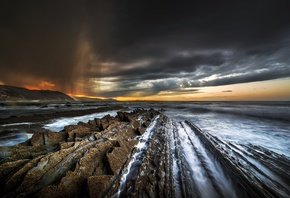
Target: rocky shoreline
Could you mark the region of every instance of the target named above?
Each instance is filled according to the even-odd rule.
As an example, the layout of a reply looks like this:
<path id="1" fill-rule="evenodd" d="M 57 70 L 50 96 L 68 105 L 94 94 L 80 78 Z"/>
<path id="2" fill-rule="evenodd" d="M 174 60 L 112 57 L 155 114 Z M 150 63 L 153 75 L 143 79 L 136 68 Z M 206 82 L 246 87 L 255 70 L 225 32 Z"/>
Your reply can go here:
<path id="1" fill-rule="evenodd" d="M 289 181 L 290 159 L 267 149 L 252 145 L 234 144 L 225 142 L 204 131 L 187 121 L 183 122 L 176 122 L 163 114 L 153 109 L 148 110 L 138 109 L 131 112 L 117 112 L 117 116 L 113 117 L 109 115 L 102 118 L 96 118 L 86 123 L 80 122 L 76 125 L 66 126 L 61 132 L 45 131 L 35 133 L 29 141 L 10 147 L 0 147 L 0 197 L 112 197 L 288 197 L 290 190 Z"/>
<path id="2" fill-rule="evenodd" d="M 18 137 L 23 138 L 25 142 L 26 137 L 25 133 L 31 135 L 35 133 L 44 132 L 47 130 L 43 128 L 44 123 L 54 119 L 56 119 L 64 117 L 68 118 L 72 117 L 81 116 L 97 113 L 101 113 L 111 111 L 125 110 L 128 109 L 121 106 L 114 105 L 112 106 L 107 106 L 89 109 L 77 110 L 72 110 L 62 111 L 51 113 L 45 113 L 37 114 L 22 116 L 12 116 L 8 118 L 0 118 L 0 147 L 2 145 L 1 141 L 4 142 L 12 138 Z"/>
<path id="3" fill-rule="evenodd" d="M 138 139 L 146 130 L 146 129 L 159 112 L 152 110 L 144 110 L 138 109 L 130 113 L 118 112 L 117 117 L 105 116 L 104 118 L 91 120 L 87 123 L 80 122 L 76 125 L 67 126 L 63 131 L 57 132 L 50 131 L 35 133 L 29 141 L 12 147 L 2 147 L 0 151 L 1 162 L 0 166 L 1 190 L 1 196 L 6 197 L 26 197 L 30 196 L 41 197 L 89 197 L 110 196 L 114 194 L 117 188 L 121 175 L 135 150 L 134 146 L 138 143 Z"/>

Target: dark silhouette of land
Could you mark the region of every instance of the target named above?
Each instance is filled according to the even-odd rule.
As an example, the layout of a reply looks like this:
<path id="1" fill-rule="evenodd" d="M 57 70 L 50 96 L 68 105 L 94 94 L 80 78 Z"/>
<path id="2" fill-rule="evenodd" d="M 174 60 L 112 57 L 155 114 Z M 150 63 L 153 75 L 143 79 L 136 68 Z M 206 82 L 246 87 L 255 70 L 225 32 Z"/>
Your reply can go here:
<path id="1" fill-rule="evenodd" d="M 74 99 L 67 95 L 59 91 L 45 90 L 30 90 L 25 88 L 12 86 L 6 85 L 0 85 L 0 101 L 24 101 L 31 100 L 50 101 L 74 101 Z"/>

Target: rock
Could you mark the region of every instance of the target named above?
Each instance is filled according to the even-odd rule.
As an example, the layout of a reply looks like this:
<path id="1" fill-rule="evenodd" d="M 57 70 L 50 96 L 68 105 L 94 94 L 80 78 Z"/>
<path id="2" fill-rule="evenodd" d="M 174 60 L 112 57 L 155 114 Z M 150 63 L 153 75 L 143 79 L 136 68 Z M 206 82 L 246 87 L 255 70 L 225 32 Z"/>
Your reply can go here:
<path id="1" fill-rule="evenodd" d="M 32 139 L 31 137 L 30 142 L 32 146 L 36 146 L 45 145 L 44 136 L 45 135 L 41 132 L 39 133 L 37 133 L 33 134 Z"/>
<path id="2" fill-rule="evenodd" d="M 65 132 L 57 132 L 48 131 L 44 132 L 41 132 L 33 134 L 32 138 L 30 140 L 30 144 L 33 146 L 39 146 L 43 145 L 54 146 L 59 144 L 60 142 L 65 141 L 66 141 L 67 137 L 68 134 Z"/>
<path id="3" fill-rule="evenodd" d="M 141 126 L 139 128 L 138 126 L 138 130 L 137 128 L 139 134 L 142 135 L 145 133 L 146 129 L 145 127 Z"/>
<path id="4" fill-rule="evenodd" d="M 107 115 L 100 120 L 100 125 L 102 126 L 100 126 L 103 130 L 106 129 L 109 125 L 109 121 L 111 118 L 111 116 L 109 115 Z"/>
<path id="5" fill-rule="evenodd" d="M 135 151 L 135 146 L 139 141 L 135 139 L 139 134 L 139 129 L 143 122 L 148 119 L 152 120 L 154 113 L 144 110 L 139 110 L 129 113 L 119 113 L 115 118 L 108 115 L 101 119 L 97 119 L 92 120 L 87 123 L 80 122 L 76 125 L 65 126 L 63 132 L 56 132 L 48 131 L 35 133 L 28 144 L 23 144 L 10 147 L 2 147 L 0 150 L 1 155 L 0 164 L 1 188 L 0 193 L 0 197 L 89 197 L 112 196 L 119 183 L 121 174 L 125 169 Z M 95 132 L 96 127 L 103 130 L 100 132 Z"/>
<path id="6" fill-rule="evenodd" d="M 90 120 L 89 119 L 88 124 L 94 127 L 98 126 L 97 125 L 95 120 Z"/>
<path id="7" fill-rule="evenodd" d="M 120 121 L 124 122 L 128 122 L 129 121 L 126 115 L 126 112 L 117 112 L 117 115 L 120 120 Z"/>
<path id="8" fill-rule="evenodd" d="M 29 143 L 16 145 L 11 147 L 0 147 L 0 197 L 81 197 L 205 197 L 197 187 L 189 168 L 186 152 L 190 153 L 188 149 L 185 149 L 181 138 L 187 137 L 190 142 L 186 145 L 198 154 L 195 160 L 203 166 L 201 170 L 207 172 L 207 162 L 203 161 L 205 156 L 195 146 L 192 137 L 200 139 L 198 146 L 204 146 L 206 155 L 211 154 L 214 163 L 222 165 L 219 174 L 225 171 L 225 178 L 229 178 L 233 185 L 230 189 L 212 177 L 210 170 L 205 177 L 213 186 L 212 196 L 221 197 L 235 197 L 231 194 L 224 194 L 223 190 L 229 190 L 239 197 L 287 197 L 288 193 L 290 177 L 289 171 L 284 170 L 290 170 L 290 160 L 284 156 L 259 146 L 251 145 L 239 145 L 245 149 L 240 150 L 237 146 L 233 151 L 246 152 L 258 159 L 269 171 L 283 181 L 283 185 L 280 185 L 280 181 L 270 182 L 264 172 L 249 163 L 242 163 L 232 156 L 234 152 L 226 153 L 224 149 L 231 146 L 222 142 L 217 138 L 201 130 L 188 122 L 177 123 L 161 114 L 155 117 L 159 112 L 152 110 L 137 109 L 129 113 L 120 113 L 116 117 L 106 116 L 101 119 L 95 119 L 96 127 L 109 125 L 100 132 L 92 131 L 92 124 L 86 123 L 80 123 L 76 125 L 67 126 L 63 132 L 57 133 L 49 131 L 36 133 Z M 186 123 L 186 133 L 182 137 L 178 127 L 183 127 Z M 253 174 L 255 170 L 259 170 L 260 178 Z M 139 135 L 146 133 L 147 138 Z M 250 171 L 246 171 L 250 165 Z"/>
<path id="9" fill-rule="evenodd" d="M 93 176 L 89 177 L 87 182 L 89 193 L 89 195 L 91 198 L 102 197 L 102 192 L 109 188 L 109 186 L 113 177 L 112 175 L 102 175 L 100 176 Z"/>
<path id="10" fill-rule="evenodd" d="M 91 127 L 89 123 L 85 123 L 80 121 L 80 122 L 77 123 L 78 126 L 83 126 L 88 128 L 92 128 Z"/>
<path id="11" fill-rule="evenodd" d="M 120 171 L 122 167 L 125 163 L 129 155 L 131 150 L 127 148 L 120 146 L 122 147 L 115 147 L 112 152 L 107 154 L 106 157 L 108 163 L 108 167 L 110 171 L 113 175 L 119 174 L 119 170 Z M 130 145 L 130 146 L 132 150 L 133 145 Z"/>
<path id="12" fill-rule="evenodd" d="M 90 127 L 86 125 L 80 124 L 76 125 L 72 125 L 68 127 L 64 127 L 66 128 L 64 129 L 68 134 L 67 142 L 68 141 L 74 141 L 76 137 L 77 138 L 82 138 L 88 136 L 92 133 Z"/>

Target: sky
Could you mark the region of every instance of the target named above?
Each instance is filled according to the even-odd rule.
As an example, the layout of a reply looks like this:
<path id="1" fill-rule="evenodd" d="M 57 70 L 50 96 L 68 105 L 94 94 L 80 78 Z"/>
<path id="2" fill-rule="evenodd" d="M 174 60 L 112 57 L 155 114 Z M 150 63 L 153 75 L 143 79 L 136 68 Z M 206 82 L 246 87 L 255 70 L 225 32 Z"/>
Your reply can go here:
<path id="1" fill-rule="evenodd" d="M 71 95 L 80 95 L 105 98 L 114 98 L 120 100 L 182 100 L 187 101 L 202 100 L 290 100 L 290 19 L 289 4 L 287 0 L 228 1 L 206 0 L 170 1 L 96 0 L 60 0 L 40 1 L 2 0 L 0 4 L 0 84 L 26 87 L 30 89 L 42 89 L 59 90 Z"/>

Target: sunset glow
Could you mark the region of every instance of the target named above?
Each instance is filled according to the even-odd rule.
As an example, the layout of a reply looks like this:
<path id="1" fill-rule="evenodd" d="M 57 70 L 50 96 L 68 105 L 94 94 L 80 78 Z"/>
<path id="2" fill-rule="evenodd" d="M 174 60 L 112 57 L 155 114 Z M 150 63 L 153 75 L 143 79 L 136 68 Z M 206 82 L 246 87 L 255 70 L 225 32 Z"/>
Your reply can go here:
<path id="1" fill-rule="evenodd" d="M 274 2 L 262 5 L 254 3 L 240 2 L 204 4 L 194 1 L 178 5 L 170 3 L 165 5 L 160 3 L 145 3 L 140 7 L 134 4 L 108 1 L 100 4 L 96 3 L 71 2 L 69 11 L 62 3 L 52 2 L 47 4 L 53 10 L 45 9 L 40 2 L 32 6 L 28 3 L 18 7 L 8 2 L 4 4 L 5 9 L 5 22 L 0 32 L 1 50 L 6 53 L 0 53 L 0 84 L 18 86 L 36 90 L 57 90 L 73 96 L 81 95 L 90 98 L 113 98 L 119 100 L 162 100 L 187 101 L 196 100 L 200 101 L 213 100 L 290 100 L 289 92 L 290 62 L 289 56 L 290 48 L 290 27 L 286 7 Z"/>
<path id="2" fill-rule="evenodd" d="M 153 96 L 142 97 L 118 97 L 115 99 L 122 101 L 146 100 L 153 101 L 260 101 L 264 100 L 275 101 L 281 101 L 290 100 L 290 93 L 289 88 L 290 82 L 290 78 L 286 78 L 284 79 L 259 82 L 230 85 L 212 87 L 206 87 L 200 88 L 200 90 L 192 93 L 185 91 L 173 92 L 175 91 L 167 91 L 161 92 Z"/>

